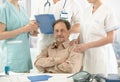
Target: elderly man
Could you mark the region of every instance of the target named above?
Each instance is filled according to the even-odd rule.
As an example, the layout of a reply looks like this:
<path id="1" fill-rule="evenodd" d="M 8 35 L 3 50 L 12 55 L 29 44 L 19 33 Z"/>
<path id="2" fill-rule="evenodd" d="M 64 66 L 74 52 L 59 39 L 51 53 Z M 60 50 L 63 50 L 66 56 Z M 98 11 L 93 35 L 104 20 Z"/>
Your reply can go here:
<path id="1" fill-rule="evenodd" d="M 39 56 L 38 55 L 36 62 L 35 60 L 35 65 L 38 70 L 41 71 L 41 70 L 45 72 L 46 73 L 75 73 L 79 71 L 80 71 L 82 64 L 82 60 L 83 54 L 81 53 L 77 53 L 73 51 L 73 50 L 76 45 L 70 46 L 69 43 L 70 42 L 68 38 L 69 38 L 69 33 L 70 35 L 69 31 L 70 27 L 71 27 L 69 22 L 65 20 L 60 19 L 56 21 L 53 25 L 54 32 L 54 36 L 56 40 L 57 41 L 52 44 L 51 44 L 44 49 L 43 50 Z"/>

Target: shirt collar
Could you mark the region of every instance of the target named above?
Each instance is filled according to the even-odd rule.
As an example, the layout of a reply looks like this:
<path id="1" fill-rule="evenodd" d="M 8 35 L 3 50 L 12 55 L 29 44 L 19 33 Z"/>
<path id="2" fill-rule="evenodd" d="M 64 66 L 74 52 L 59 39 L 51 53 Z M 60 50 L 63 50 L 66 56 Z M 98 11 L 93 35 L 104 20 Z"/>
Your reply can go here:
<path id="1" fill-rule="evenodd" d="M 63 48 L 65 48 L 66 49 L 69 45 L 70 47 L 69 42 L 71 41 L 68 40 L 62 43 Z M 51 47 L 52 49 L 57 48 L 58 48 L 58 46 L 56 42 L 54 42 Z"/>

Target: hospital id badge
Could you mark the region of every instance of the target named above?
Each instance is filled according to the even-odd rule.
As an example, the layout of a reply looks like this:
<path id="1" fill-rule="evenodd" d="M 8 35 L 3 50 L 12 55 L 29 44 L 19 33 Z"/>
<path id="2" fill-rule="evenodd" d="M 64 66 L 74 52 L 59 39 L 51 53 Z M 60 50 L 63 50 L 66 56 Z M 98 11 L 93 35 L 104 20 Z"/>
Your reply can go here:
<path id="1" fill-rule="evenodd" d="M 60 18 L 66 20 L 68 20 L 68 13 L 64 11 L 62 11 L 60 15 Z"/>

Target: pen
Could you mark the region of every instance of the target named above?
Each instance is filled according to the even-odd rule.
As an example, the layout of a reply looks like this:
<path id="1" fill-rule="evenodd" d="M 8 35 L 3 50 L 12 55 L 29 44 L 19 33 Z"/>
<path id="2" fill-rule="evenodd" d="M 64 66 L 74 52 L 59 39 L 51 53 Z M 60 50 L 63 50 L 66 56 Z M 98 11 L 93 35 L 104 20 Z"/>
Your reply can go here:
<path id="1" fill-rule="evenodd" d="M 7 49 L 7 57 L 5 58 L 7 58 L 6 62 L 7 64 L 4 69 L 6 75 L 9 75 L 10 67 L 8 64 L 8 47 Z"/>
<path id="2" fill-rule="evenodd" d="M 8 75 L 9 75 L 10 67 L 9 66 L 5 66 L 5 74 Z"/>

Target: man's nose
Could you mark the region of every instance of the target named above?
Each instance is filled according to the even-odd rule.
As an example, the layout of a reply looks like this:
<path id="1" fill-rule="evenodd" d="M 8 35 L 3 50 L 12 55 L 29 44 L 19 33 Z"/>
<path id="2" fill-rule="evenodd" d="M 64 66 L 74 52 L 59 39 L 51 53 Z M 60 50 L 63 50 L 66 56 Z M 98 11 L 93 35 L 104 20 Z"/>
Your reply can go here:
<path id="1" fill-rule="evenodd" d="M 60 31 L 58 31 L 58 35 L 61 35 L 62 32 Z"/>

